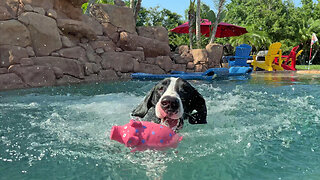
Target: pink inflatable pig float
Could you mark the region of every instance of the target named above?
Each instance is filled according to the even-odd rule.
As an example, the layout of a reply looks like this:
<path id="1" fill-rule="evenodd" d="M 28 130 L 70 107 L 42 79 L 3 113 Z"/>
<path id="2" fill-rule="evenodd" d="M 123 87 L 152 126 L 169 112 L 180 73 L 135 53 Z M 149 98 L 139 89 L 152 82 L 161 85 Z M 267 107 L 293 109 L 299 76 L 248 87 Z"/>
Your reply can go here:
<path id="1" fill-rule="evenodd" d="M 176 148 L 179 142 L 182 140 L 182 136 L 178 135 L 171 129 L 165 126 L 151 122 L 143 121 L 130 120 L 128 124 L 121 126 L 113 126 L 111 131 L 110 138 L 111 140 L 115 140 L 126 145 L 124 146 L 135 148 L 130 151 L 132 152 L 139 151 L 143 151 L 147 149 L 164 150 L 170 148 Z"/>

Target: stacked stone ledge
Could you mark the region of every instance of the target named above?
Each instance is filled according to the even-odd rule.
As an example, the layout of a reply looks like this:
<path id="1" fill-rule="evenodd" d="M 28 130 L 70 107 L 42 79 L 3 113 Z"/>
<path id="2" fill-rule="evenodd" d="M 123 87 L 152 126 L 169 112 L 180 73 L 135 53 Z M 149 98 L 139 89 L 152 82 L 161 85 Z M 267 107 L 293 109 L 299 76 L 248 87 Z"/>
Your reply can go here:
<path id="1" fill-rule="evenodd" d="M 187 46 L 180 47 L 178 52 L 170 52 L 168 33 L 164 27 L 135 27 L 132 10 L 124 6 L 104 5 L 100 4 L 93 7 L 91 11 L 91 16 L 82 15 L 80 7 L 84 0 L 23 0 L 18 3 L 0 2 L 0 90 L 34 87 L 61 85 L 73 83 L 91 82 L 117 80 L 130 78 L 130 74 L 136 72 L 154 73 L 163 74 L 175 70 L 192 72 L 201 71 L 214 66 L 209 59 L 208 52 L 213 49 L 199 51 L 189 50 Z"/>

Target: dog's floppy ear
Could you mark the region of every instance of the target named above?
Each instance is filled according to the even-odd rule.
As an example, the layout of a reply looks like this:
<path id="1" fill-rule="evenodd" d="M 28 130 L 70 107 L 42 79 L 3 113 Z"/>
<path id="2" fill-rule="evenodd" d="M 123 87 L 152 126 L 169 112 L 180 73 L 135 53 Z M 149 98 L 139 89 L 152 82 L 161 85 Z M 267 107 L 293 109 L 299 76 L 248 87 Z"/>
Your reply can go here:
<path id="1" fill-rule="evenodd" d="M 147 113 L 150 108 L 154 106 L 154 104 L 152 102 L 153 94 L 154 96 L 155 87 L 153 87 L 152 90 L 150 90 L 144 99 L 143 102 L 142 102 L 132 111 L 131 115 L 133 116 L 137 116 L 141 118 L 143 118 Z"/>
<path id="2" fill-rule="evenodd" d="M 206 124 L 207 122 L 206 117 L 207 119 L 207 110 L 205 101 L 201 94 L 195 89 L 192 86 L 193 90 L 191 94 L 191 101 L 190 103 L 191 109 L 190 113 L 191 112 L 195 110 L 196 112 L 189 114 L 188 115 L 189 123 L 192 124 Z"/>

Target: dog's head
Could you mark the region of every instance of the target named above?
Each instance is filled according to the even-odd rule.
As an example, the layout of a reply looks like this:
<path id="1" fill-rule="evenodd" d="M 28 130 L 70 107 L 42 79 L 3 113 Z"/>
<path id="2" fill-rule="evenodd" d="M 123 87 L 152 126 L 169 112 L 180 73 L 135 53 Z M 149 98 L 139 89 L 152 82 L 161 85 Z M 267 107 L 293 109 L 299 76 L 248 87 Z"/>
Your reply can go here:
<path id="1" fill-rule="evenodd" d="M 152 89 L 147 95 L 144 100 L 132 113 L 133 116 L 137 116 L 143 118 L 147 114 L 149 109 L 153 107 L 155 108 L 155 116 L 161 120 L 166 120 L 169 122 L 174 120 L 185 119 L 189 119 L 189 123 L 194 124 L 202 124 L 206 123 L 206 119 L 207 111 L 205 101 L 195 88 L 191 86 L 188 82 L 182 79 L 178 78 L 166 78 L 155 85 Z"/>

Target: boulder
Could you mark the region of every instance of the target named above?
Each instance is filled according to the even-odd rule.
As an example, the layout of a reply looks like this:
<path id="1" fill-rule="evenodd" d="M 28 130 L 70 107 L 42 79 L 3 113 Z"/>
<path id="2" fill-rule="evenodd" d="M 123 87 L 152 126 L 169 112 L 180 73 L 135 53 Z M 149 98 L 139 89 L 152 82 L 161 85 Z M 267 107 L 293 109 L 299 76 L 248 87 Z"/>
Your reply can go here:
<path id="1" fill-rule="evenodd" d="M 81 8 L 82 4 L 86 3 L 88 1 L 86 0 L 54 0 L 53 6 L 57 13 L 58 19 L 64 18 L 67 19 L 69 18 L 75 20 L 81 20 L 82 18 L 83 13 Z"/>
<path id="2" fill-rule="evenodd" d="M 114 69 L 115 71 L 126 72 L 133 72 L 134 67 L 133 64 L 133 57 L 129 54 L 117 52 L 106 52 L 100 57 L 102 57 L 102 61 L 101 64 L 104 70 L 105 69 Z"/>
<path id="3" fill-rule="evenodd" d="M 142 47 L 145 55 L 147 57 L 167 56 L 171 55 L 170 54 L 170 48 L 168 44 L 157 40 L 139 36 L 125 32 L 121 32 L 120 35 L 119 46 L 123 49 L 129 51 L 135 51 L 138 47 Z"/>
<path id="4" fill-rule="evenodd" d="M 192 49 L 191 52 L 192 55 L 194 60 L 194 64 L 203 64 L 208 62 L 208 58 L 207 51 L 204 49 Z"/>
<path id="5" fill-rule="evenodd" d="M 80 79 L 84 77 L 83 67 L 79 61 L 72 59 L 57 57 L 46 56 L 44 57 L 33 57 L 32 59 L 36 65 L 48 65 L 52 67 L 56 67 L 60 68 L 63 72 L 64 75 L 70 75 Z"/>
<path id="6" fill-rule="evenodd" d="M 143 63 L 152 64 L 156 64 L 156 59 L 158 58 L 154 57 L 156 58 L 152 58 L 148 57 L 149 58 L 145 58 L 145 62 Z"/>
<path id="7" fill-rule="evenodd" d="M 136 35 L 136 21 L 135 23 L 133 12 L 131 8 L 125 7 L 116 6 L 108 4 L 95 4 L 91 9 L 91 14 L 92 14 L 97 18 L 100 23 L 110 23 L 116 27 L 122 30 L 131 33 L 135 33 Z"/>
<path id="8" fill-rule="evenodd" d="M 118 72 L 118 76 L 120 76 L 120 79 L 125 80 L 131 79 L 131 73 L 122 73 Z"/>
<path id="9" fill-rule="evenodd" d="M 111 41 L 111 40 L 108 36 L 104 35 L 100 36 L 97 36 L 97 41 Z"/>
<path id="10" fill-rule="evenodd" d="M 10 73 L 6 74 L 0 74 L 0 90 L 4 90 L 17 89 L 26 87 L 26 86 L 23 82 L 20 77 L 13 73 Z"/>
<path id="11" fill-rule="evenodd" d="M 168 32 L 167 29 L 161 26 L 141 26 L 137 27 L 138 36 L 141 36 L 149 38 L 158 40 L 165 43 L 169 44 Z"/>
<path id="12" fill-rule="evenodd" d="M 187 69 L 194 69 L 195 66 L 193 62 L 188 62 L 187 65 Z"/>
<path id="13" fill-rule="evenodd" d="M 103 48 L 99 48 L 95 50 L 96 53 L 100 55 L 105 52 Z"/>
<path id="14" fill-rule="evenodd" d="M 0 47 L 0 67 L 8 67 L 11 65 L 15 64 L 19 64 L 21 59 L 22 58 L 26 58 L 28 57 L 28 53 L 26 49 L 18 46 L 7 45 L 3 45 L 1 46 Z"/>
<path id="15" fill-rule="evenodd" d="M 173 63 L 170 57 L 168 56 L 158 56 L 156 59 L 156 64 L 160 66 L 160 68 L 161 68 L 166 72 L 170 72 L 172 68 L 173 64 Z"/>
<path id="16" fill-rule="evenodd" d="M 39 14 L 44 15 L 46 14 L 46 11 L 41 7 L 34 7 L 33 11 Z"/>
<path id="17" fill-rule="evenodd" d="M 171 57 L 174 61 L 176 64 L 188 64 L 186 63 L 191 62 L 193 61 L 192 54 L 191 57 L 189 57 L 182 55 L 178 54 L 174 54 L 172 55 L 171 56 Z"/>
<path id="18" fill-rule="evenodd" d="M 59 79 L 63 77 L 63 75 L 64 77 L 63 72 L 60 68 L 56 67 L 52 67 L 53 70 L 57 79 Z"/>
<path id="19" fill-rule="evenodd" d="M 21 1 L 15 0 L 0 0 L 0 6 L 5 7 L 10 14 L 11 14 L 12 18 L 16 18 L 18 15 L 22 13 L 23 9 L 23 3 L 22 5 Z"/>
<path id="20" fill-rule="evenodd" d="M 107 41 L 103 41 L 99 40 L 101 41 L 91 41 L 90 43 L 91 47 L 95 50 L 99 48 L 105 49 L 103 50 L 107 52 L 110 51 L 115 51 L 116 47 L 116 43 L 115 45 L 111 40 Z"/>
<path id="21" fill-rule="evenodd" d="M 102 61 L 101 57 L 96 54 L 94 49 L 92 48 L 90 44 L 86 43 L 84 44 L 80 44 L 80 46 L 84 48 L 86 51 L 86 56 L 88 61 L 94 63 L 100 63 Z"/>
<path id="22" fill-rule="evenodd" d="M 53 7 L 53 4 L 54 0 L 21 0 L 22 3 L 26 5 L 31 5 L 33 7 L 41 7 L 47 10 L 50 9 L 54 8 Z"/>
<path id="23" fill-rule="evenodd" d="M 29 47 L 26 47 L 27 52 L 30 57 L 36 56 L 35 55 L 35 53 L 32 47 L 31 46 L 27 46 Z"/>
<path id="24" fill-rule="evenodd" d="M 50 56 L 59 57 L 60 57 L 60 54 L 56 52 L 54 52 L 50 54 Z"/>
<path id="25" fill-rule="evenodd" d="M 72 76 L 68 75 L 62 75 L 64 76 L 59 79 L 57 79 L 57 85 L 62 85 L 73 84 L 77 84 L 82 82 L 81 80 Z"/>
<path id="26" fill-rule="evenodd" d="M 85 63 L 85 71 L 84 71 L 86 76 L 88 76 L 92 74 L 97 73 L 101 70 L 101 66 L 98 65 L 94 63 Z"/>
<path id="27" fill-rule="evenodd" d="M 58 19 L 57 22 L 57 24 L 60 30 L 67 34 L 70 34 L 75 35 L 79 38 L 83 37 L 87 38 L 91 40 L 95 40 L 97 38 L 97 34 L 95 33 L 94 29 L 84 22 L 70 19 Z"/>
<path id="28" fill-rule="evenodd" d="M 84 49 L 83 48 L 79 46 L 74 46 L 76 47 L 66 48 L 62 49 L 58 51 L 59 55 L 62 57 L 70 58 L 75 59 L 80 59 L 81 57 L 84 58 L 86 57 L 86 53 Z"/>
<path id="29" fill-rule="evenodd" d="M 107 52 L 111 51 L 115 51 L 117 47 L 116 46 L 112 41 L 107 41 L 104 43 L 106 43 L 104 47 L 103 48 L 104 51 Z"/>
<path id="30" fill-rule="evenodd" d="M 195 67 L 195 72 L 203 72 L 207 70 L 207 66 L 204 64 L 196 64 Z"/>
<path id="31" fill-rule="evenodd" d="M 193 61 L 193 56 L 189 51 L 188 53 L 184 53 L 180 54 L 181 57 L 189 60 L 189 61 Z"/>
<path id="32" fill-rule="evenodd" d="M 18 46 L 25 47 L 31 44 L 31 38 L 30 33 L 26 26 L 16 20 L 9 20 L 7 21 L 0 21 L 0 45 L 13 45 Z"/>
<path id="33" fill-rule="evenodd" d="M 182 45 L 178 47 L 178 53 L 180 54 L 189 53 L 190 50 L 188 45 Z"/>
<path id="34" fill-rule="evenodd" d="M 51 67 L 45 66 L 41 66 L 37 65 L 33 66 L 24 66 L 14 65 L 10 67 L 9 70 L 10 73 L 14 73 L 21 77 L 24 83 L 32 87 L 52 86 L 55 85 L 56 81 L 56 78 L 54 72 Z"/>
<path id="35" fill-rule="evenodd" d="M 176 71 L 186 71 L 186 65 L 184 64 L 173 64 L 172 69 Z"/>
<path id="36" fill-rule="evenodd" d="M 122 53 L 130 54 L 131 56 L 141 62 L 141 61 L 145 61 L 145 59 L 144 52 L 142 51 L 122 51 Z"/>
<path id="37" fill-rule="evenodd" d="M 98 74 L 91 74 L 87 76 L 84 77 L 86 78 L 82 81 L 87 83 L 92 82 L 96 82 L 103 81 L 99 78 Z"/>
<path id="38" fill-rule="evenodd" d="M 75 42 L 74 44 L 68 37 L 64 36 L 62 36 L 61 39 L 63 47 L 65 47 L 69 48 L 75 46 Z"/>
<path id="39" fill-rule="evenodd" d="M 46 14 L 47 16 L 53 18 L 53 19 L 57 19 L 57 12 L 55 10 L 51 9 L 49 9 Z"/>
<path id="40" fill-rule="evenodd" d="M 134 72 L 142 72 L 146 73 L 161 74 L 165 74 L 165 71 L 162 69 L 157 65 L 144 63 L 140 63 L 136 61 L 134 64 Z"/>
<path id="41" fill-rule="evenodd" d="M 81 43 L 88 43 L 89 41 L 87 38 L 83 37 L 81 37 L 80 40 Z"/>
<path id="42" fill-rule="evenodd" d="M 12 14 L 10 13 L 9 12 L 7 8 L 6 7 L 0 6 L 0 21 L 8 20 L 13 18 Z"/>
<path id="43" fill-rule="evenodd" d="M 20 65 L 23 66 L 33 66 L 34 64 L 33 60 L 30 58 L 22 58 L 20 61 Z"/>
<path id="44" fill-rule="evenodd" d="M 120 79 L 119 78 L 115 71 L 113 70 L 101 70 L 98 75 L 100 80 L 105 81 L 116 80 Z"/>
<path id="45" fill-rule="evenodd" d="M 94 63 L 85 63 L 84 70 L 84 74 L 85 76 L 89 76 L 90 74 L 94 74 L 92 64 L 96 64 Z"/>
<path id="46" fill-rule="evenodd" d="M 221 61 L 223 54 L 223 45 L 217 44 L 209 44 L 206 46 L 206 50 L 208 55 L 208 63 L 209 67 L 220 67 L 221 65 Z"/>
<path id="47" fill-rule="evenodd" d="M 0 68 L 0 74 L 4 74 L 8 73 L 8 69 L 6 68 Z"/>
<path id="48" fill-rule="evenodd" d="M 111 40 L 108 36 L 104 35 L 100 35 L 102 36 L 97 36 L 97 41 L 111 41 Z"/>
<path id="49" fill-rule="evenodd" d="M 46 16 L 31 12 L 27 12 L 22 14 L 19 16 L 19 21 L 23 22 L 28 28 L 30 32 L 32 38 L 32 42 L 33 48 L 37 56 L 43 56 L 48 55 L 52 52 L 61 48 L 62 46 L 61 40 L 57 26 L 56 21 L 53 19 Z"/>
<path id="50" fill-rule="evenodd" d="M 87 15 L 83 15 L 82 17 L 82 21 L 87 24 L 91 27 L 95 27 L 93 29 L 96 35 L 100 36 L 103 35 L 103 29 L 101 24 L 95 19 L 94 18 Z"/>
<path id="51" fill-rule="evenodd" d="M 104 35 L 108 36 L 114 43 L 117 43 L 118 42 L 120 37 L 120 33 L 118 32 L 118 28 L 113 25 L 110 23 L 102 23 L 103 31 Z"/>
<path id="52" fill-rule="evenodd" d="M 34 11 L 33 7 L 29 4 L 25 4 L 24 7 L 24 11 L 27 12 L 33 12 Z"/>

